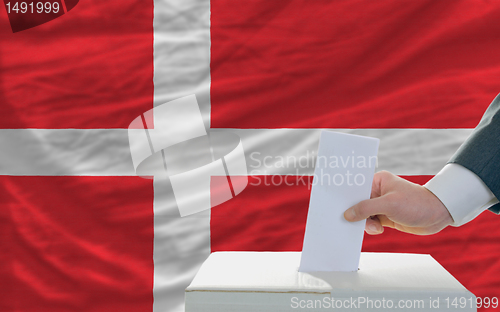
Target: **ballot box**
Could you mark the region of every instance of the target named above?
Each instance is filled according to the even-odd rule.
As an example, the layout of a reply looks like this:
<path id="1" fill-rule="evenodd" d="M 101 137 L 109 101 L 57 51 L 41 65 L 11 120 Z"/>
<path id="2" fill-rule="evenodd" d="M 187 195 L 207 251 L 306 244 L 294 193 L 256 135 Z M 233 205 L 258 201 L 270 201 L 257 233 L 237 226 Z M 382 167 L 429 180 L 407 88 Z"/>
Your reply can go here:
<path id="1" fill-rule="evenodd" d="M 462 285 L 434 259 L 430 255 L 393 253 L 361 253 L 358 272 L 311 272 L 307 273 L 298 271 L 301 256 L 301 252 L 217 252 L 211 254 L 202 266 L 194 279 L 185 292 L 186 312 L 258 312 L 307 311 L 469 311 L 476 311 L 476 297 Z"/>

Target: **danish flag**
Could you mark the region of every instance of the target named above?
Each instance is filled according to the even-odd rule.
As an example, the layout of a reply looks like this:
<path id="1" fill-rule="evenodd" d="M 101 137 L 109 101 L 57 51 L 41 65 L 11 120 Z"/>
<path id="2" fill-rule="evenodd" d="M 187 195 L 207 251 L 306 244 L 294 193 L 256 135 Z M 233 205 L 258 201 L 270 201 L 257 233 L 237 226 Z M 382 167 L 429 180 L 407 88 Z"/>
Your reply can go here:
<path id="1" fill-rule="evenodd" d="M 320 131 L 326 129 L 380 138 L 379 170 L 388 170 L 417 183 L 424 183 L 437 173 L 478 123 L 487 106 L 500 91 L 500 22 L 500 3 L 490 1 L 292 0 L 288 1 L 170 0 L 85 0 L 55 20 L 14 33 L 6 10 L 0 10 L 0 228 L 0 311 L 184 311 L 184 291 L 209 253 L 216 251 L 301 251 L 315 156 Z M 240 194 L 211 209 L 181 217 L 171 195 L 173 187 L 168 179 L 142 179 L 136 175 L 129 147 L 128 126 L 138 116 L 167 102 L 195 94 L 205 131 L 237 134 L 244 150 L 248 182 Z M 420 237 L 387 229 L 383 235 L 365 237 L 363 251 L 429 253 L 478 297 L 496 297 L 500 292 L 500 252 L 497 241 L 500 234 L 497 217 L 487 212 L 460 228 L 448 228 L 434 236 Z"/>

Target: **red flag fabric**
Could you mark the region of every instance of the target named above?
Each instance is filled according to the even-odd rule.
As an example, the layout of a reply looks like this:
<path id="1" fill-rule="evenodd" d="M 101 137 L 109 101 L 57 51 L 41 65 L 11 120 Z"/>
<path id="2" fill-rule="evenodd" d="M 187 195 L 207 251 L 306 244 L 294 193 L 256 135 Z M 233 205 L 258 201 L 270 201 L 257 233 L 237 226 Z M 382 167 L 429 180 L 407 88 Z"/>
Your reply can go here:
<path id="1" fill-rule="evenodd" d="M 153 189 L 150 181 L 135 177 L 124 177 L 2 176 L 0 192 L 1 204 L 0 251 L 2 262 L 2 282 L 0 286 L 0 311 L 7 311 L 148 311 L 152 308 L 153 262 L 153 209 L 152 205 Z"/>
<path id="2" fill-rule="evenodd" d="M 152 107 L 153 97 L 153 6 L 151 1 L 141 2 L 128 0 L 122 1 L 101 1 L 92 0 L 81 2 L 71 11 L 49 22 L 28 30 L 12 33 L 6 11 L 1 10 L 0 29 L 1 54 L 0 59 L 2 93 L 0 93 L 0 128 L 7 129 L 38 128 L 53 129 L 64 129 L 127 128 L 130 122 L 138 115 Z"/>
<path id="3" fill-rule="evenodd" d="M 500 27 L 496 20 L 500 7 L 493 2 L 453 1 L 364 1 L 309 1 L 305 0 L 282 2 L 260 0 L 244 1 L 216 0 L 211 2 L 212 10 L 211 40 L 212 46 L 211 70 L 212 78 L 212 127 L 225 128 L 474 128 L 490 102 L 498 93 L 498 76 L 500 72 L 500 43 L 497 39 Z"/>

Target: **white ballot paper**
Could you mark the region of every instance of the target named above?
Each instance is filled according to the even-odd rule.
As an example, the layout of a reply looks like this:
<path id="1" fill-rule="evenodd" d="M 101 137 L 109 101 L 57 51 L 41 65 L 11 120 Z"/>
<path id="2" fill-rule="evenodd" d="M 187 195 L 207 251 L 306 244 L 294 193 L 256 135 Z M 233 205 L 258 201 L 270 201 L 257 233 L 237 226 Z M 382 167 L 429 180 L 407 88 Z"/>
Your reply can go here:
<path id="1" fill-rule="evenodd" d="M 377 160 L 379 140 L 375 138 L 327 131 L 322 131 L 320 138 L 311 194 L 305 234 L 299 271 L 304 272 L 327 271 L 357 271 L 359 263 L 366 220 L 352 223 L 345 220 L 343 216 L 345 210 L 357 203 L 370 197 L 372 182 Z"/>

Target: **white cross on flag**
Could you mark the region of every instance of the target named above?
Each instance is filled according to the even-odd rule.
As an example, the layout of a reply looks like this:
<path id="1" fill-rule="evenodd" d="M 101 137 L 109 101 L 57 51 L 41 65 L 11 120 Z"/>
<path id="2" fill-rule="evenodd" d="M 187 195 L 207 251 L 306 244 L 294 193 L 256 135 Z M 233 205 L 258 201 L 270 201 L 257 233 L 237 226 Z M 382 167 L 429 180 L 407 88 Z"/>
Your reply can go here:
<path id="1" fill-rule="evenodd" d="M 6 10 L 0 16 L 0 311 L 121 311 L 184 311 L 184 291 L 209 253 L 216 251 L 301 251 L 319 134 L 324 129 L 380 138 L 379 170 L 388 170 L 420 185 L 437 173 L 478 123 L 487 106 L 500 91 L 500 22 L 500 3 L 471 1 L 437 1 L 343 0 L 339 1 L 191 0 L 85 0 L 71 7 L 71 11 L 35 27 L 13 33 Z M 244 153 L 246 187 L 236 194 L 229 160 L 219 161 L 219 171 L 232 190 L 216 207 L 182 217 L 172 195 L 174 187 L 169 179 L 143 179 L 137 176 L 129 147 L 129 126 L 137 117 L 168 102 L 195 94 L 204 132 L 237 135 Z M 499 297 L 500 253 L 496 242 L 500 232 L 497 219 L 487 212 L 461 228 L 448 228 L 434 236 L 420 237 L 387 229 L 383 235 L 365 237 L 363 250 L 430 254 L 478 297 Z M 139 122 L 150 130 L 165 126 L 153 112 Z"/>

